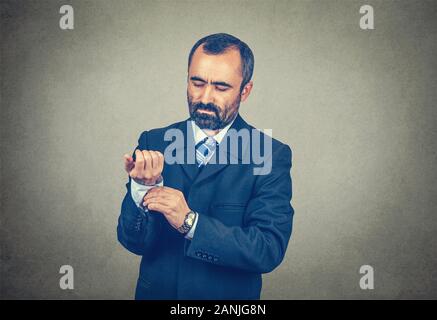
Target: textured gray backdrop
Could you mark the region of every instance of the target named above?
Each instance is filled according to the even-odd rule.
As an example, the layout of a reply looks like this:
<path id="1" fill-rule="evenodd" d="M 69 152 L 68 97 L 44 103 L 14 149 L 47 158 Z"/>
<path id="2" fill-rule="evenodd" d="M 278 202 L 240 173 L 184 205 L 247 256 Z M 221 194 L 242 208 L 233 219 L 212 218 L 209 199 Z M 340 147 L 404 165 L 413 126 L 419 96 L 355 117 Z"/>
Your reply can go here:
<path id="1" fill-rule="evenodd" d="M 437 3 L 433 1 L 72 1 L 1 1 L 1 298 L 109 298 L 132 299 L 140 259 L 123 249 L 116 240 L 116 225 L 127 179 L 122 163 L 122 154 L 133 151 L 141 131 L 185 119 L 188 114 L 186 100 L 186 67 L 188 52 L 196 40 L 210 33 L 227 32 L 240 37 L 252 47 L 256 61 L 252 94 L 240 110 L 244 118 L 259 128 L 272 128 L 275 137 L 289 144 L 293 150 L 293 205 L 295 209 L 294 231 L 285 260 L 273 273 L 265 275 L 262 297 L 266 299 L 341 298 L 367 299 L 378 298 L 437 298 L 436 135 L 437 110 L 436 65 L 437 48 L 436 29 Z M 365 32 L 359 28 L 359 6 L 370 3 L 375 8 L 375 30 Z M 65 264 L 73 265 L 75 273 L 75 290 L 63 292 L 59 287 L 59 267 Z M 70 3 L 75 11 L 75 30 L 64 31 L 59 28 L 59 6 Z M 371 264 L 375 271 L 375 290 L 362 291 L 359 286 L 359 266 Z"/>

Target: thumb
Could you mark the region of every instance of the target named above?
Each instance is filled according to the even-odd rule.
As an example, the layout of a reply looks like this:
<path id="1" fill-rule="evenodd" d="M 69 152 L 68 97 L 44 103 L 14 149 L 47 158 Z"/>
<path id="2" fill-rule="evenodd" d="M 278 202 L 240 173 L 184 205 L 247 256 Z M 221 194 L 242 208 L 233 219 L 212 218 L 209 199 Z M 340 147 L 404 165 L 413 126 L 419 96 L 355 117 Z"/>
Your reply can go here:
<path id="1" fill-rule="evenodd" d="M 126 154 L 123 156 L 124 160 L 125 170 L 129 173 L 134 167 L 135 165 L 133 159 L 130 155 Z"/>
<path id="2" fill-rule="evenodd" d="M 127 161 L 130 162 L 134 161 L 133 160 L 133 158 L 128 154 L 124 154 L 123 158 Z"/>

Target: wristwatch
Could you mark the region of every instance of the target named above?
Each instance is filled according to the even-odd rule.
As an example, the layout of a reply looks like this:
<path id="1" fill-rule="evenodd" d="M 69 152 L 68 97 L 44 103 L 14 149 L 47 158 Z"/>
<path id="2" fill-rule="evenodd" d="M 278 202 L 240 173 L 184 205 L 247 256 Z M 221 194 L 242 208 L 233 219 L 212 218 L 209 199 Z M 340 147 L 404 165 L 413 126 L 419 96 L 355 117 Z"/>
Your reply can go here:
<path id="1" fill-rule="evenodd" d="M 189 232 L 193 225 L 197 216 L 197 214 L 192 211 L 190 211 L 186 214 L 183 225 L 177 229 L 180 233 L 185 234 L 186 234 Z"/>

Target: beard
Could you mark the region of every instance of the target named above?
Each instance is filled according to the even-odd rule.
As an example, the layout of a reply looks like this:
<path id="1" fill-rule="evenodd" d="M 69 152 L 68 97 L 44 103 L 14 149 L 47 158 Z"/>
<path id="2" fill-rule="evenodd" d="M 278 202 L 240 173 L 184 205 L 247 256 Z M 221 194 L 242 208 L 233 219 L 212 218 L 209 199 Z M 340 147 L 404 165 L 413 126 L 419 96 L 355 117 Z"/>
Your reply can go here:
<path id="1" fill-rule="evenodd" d="M 189 107 L 189 111 L 191 119 L 193 120 L 200 129 L 219 130 L 225 127 L 233 121 L 238 112 L 241 98 L 240 94 L 238 97 L 232 104 L 224 107 L 223 110 L 216 105 L 212 103 L 205 104 L 200 102 L 193 103 L 192 99 L 187 93 L 187 98 Z M 200 110 L 209 111 L 208 113 L 204 112 L 200 112 Z"/>

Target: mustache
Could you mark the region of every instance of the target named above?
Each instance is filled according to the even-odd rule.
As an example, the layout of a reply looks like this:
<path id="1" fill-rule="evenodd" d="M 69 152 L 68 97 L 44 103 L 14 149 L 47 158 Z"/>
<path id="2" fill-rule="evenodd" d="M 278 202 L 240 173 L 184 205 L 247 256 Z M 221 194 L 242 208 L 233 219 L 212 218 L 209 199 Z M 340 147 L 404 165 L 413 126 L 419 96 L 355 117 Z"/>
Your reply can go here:
<path id="1" fill-rule="evenodd" d="M 210 111 L 214 112 L 217 117 L 219 117 L 219 107 L 212 103 L 204 104 L 200 102 L 193 105 L 193 112 L 195 112 L 199 110 Z"/>

